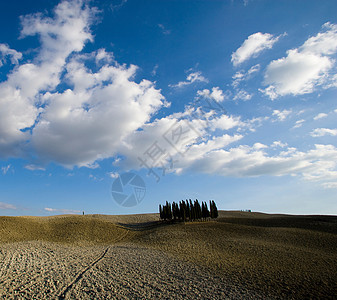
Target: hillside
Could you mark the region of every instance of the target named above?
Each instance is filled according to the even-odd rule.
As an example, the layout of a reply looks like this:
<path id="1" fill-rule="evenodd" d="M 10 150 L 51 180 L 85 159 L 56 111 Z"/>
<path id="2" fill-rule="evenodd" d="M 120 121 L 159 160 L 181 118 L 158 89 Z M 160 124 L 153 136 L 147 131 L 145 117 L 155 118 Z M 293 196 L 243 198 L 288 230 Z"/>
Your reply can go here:
<path id="1" fill-rule="evenodd" d="M 332 298 L 337 288 L 337 217 L 329 216 L 296 216 L 241 212 L 230 212 L 220 211 L 217 221 L 167 224 L 158 221 L 158 214 L 153 214 L 116 216 L 96 215 L 78 216 L 72 215 L 49 217 L 0 217 L 0 240 L 3 244 L 8 243 L 36 241 L 53 242 L 69 247 L 68 245 L 92 246 L 99 245 L 131 245 L 164 253 L 182 262 L 191 263 L 207 270 L 215 275 L 240 285 L 249 290 L 274 297 L 298 299 L 309 298 Z"/>

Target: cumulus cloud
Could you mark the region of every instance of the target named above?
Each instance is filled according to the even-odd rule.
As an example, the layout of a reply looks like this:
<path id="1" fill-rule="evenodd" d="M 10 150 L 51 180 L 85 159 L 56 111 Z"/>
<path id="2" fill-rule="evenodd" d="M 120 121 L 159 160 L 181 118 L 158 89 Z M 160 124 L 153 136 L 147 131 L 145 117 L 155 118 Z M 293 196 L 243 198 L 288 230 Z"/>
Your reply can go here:
<path id="1" fill-rule="evenodd" d="M 284 121 L 292 112 L 291 110 L 287 110 L 285 109 L 281 111 L 279 110 L 274 110 L 272 114 L 272 115 L 277 117 L 278 121 Z"/>
<path id="2" fill-rule="evenodd" d="M 293 125 L 293 129 L 302 127 L 302 126 L 305 121 L 304 119 L 301 119 L 296 121 L 294 127 Z"/>
<path id="3" fill-rule="evenodd" d="M 77 61 L 73 61 L 68 68 L 68 78 L 75 88 L 69 89 L 62 93 L 56 93 L 47 95 L 46 103 L 48 104 L 40 116 L 40 120 L 33 130 L 32 143 L 38 154 L 45 159 L 55 161 L 63 165 L 70 167 L 74 165 L 83 166 L 89 166 L 97 160 L 113 156 L 116 152 L 118 147 L 127 136 L 150 120 L 151 115 L 164 105 L 163 97 L 150 81 L 144 80 L 138 84 L 131 80 L 137 69 L 134 65 L 128 68 L 124 66 L 104 66 L 96 73 L 92 73 Z"/>
<path id="4" fill-rule="evenodd" d="M 238 90 L 237 91 L 236 89 L 235 94 L 233 98 L 234 101 L 239 100 L 247 101 L 251 99 L 252 98 L 252 94 L 250 94 L 246 91 L 242 89 Z"/>
<path id="5" fill-rule="evenodd" d="M 200 71 L 195 71 L 197 72 L 192 72 L 187 75 L 186 81 L 181 81 L 176 84 L 170 85 L 169 85 L 170 87 L 179 88 L 189 85 L 196 82 L 203 82 L 207 83 L 208 81 L 208 79 L 204 77 Z"/>
<path id="6" fill-rule="evenodd" d="M 337 129 L 320 128 L 317 128 L 311 132 L 311 136 L 316 137 L 321 137 L 326 135 L 337 136 Z"/>
<path id="7" fill-rule="evenodd" d="M 9 170 L 11 167 L 10 163 L 9 165 L 1 167 L 1 172 L 2 170 L 3 175 L 6 175 Z"/>
<path id="8" fill-rule="evenodd" d="M 94 10 L 87 7 L 80 1 L 63 1 L 55 8 L 53 18 L 38 14 L 29 15 L 21 19 L 22 25 L 21 38 L 28 36 L 38 35 L 41 45 L 37 56 L 32 62 L 20 64 L 8 77 L 6 81 L 0 83 L 0 155 L 3 157 L 22 155 L 21 151 L 21 146 L 25 144 L 30 137 L 29 129 L 33 127 L 41 110 L 42 105 L 40 92 L 45 91 L 52 91 L 60 82 L 60 76 L 66 62 L 66 58 L 73 52 L 82 50 L 86 41 L 93 39 L 89 31 L 89 26 L 94 14 Z"/>
<path id="9" fill-rule="evenodd" d="M 211 91 L 207 89 L 197 91 L 197 97 L 201 97 L 213 100 L 217 102 L 223 102 L 227 96 L 224 93 L 219 87 L 213 87 Z"/>
<path id="10" fill-rule="evenodd" d="M 17 209 L 17 207 L 11 204 L 6 203 L 2 202 L 0 202 L 0 210 L 6 210 L 10 209 L 15 210 Z"/>
<path id="11" fill-rule="evenodd" d="M 275 37 L 271 34 L 258 32 L 249 36 L 239 48 L 232 54 L 231 61 L 235 67 L 252 57 L 255 57 L 263 51 L 267 49 L 271 49 L 281 36 Z"/>
<path id="12" fill-rule="evenodd" d="M 247 125 L 245 122 L 241 121 L 241 118 L 239 117 L 224 115 L 221 116 L 212 120 L 211 124 L 213 128 L 213 130 L 218 129 L 224 130 L 228 130 L 236 127 L 241 128 L 246 126 Z"/>
<path id="13" fill-rule="evenodd" d="M 153 122 L 142 127 L 142 131 L 136 131 L 125 140 L 125 144 L 121 146 L 119 151 L 126 159 L 118 162 L 117 165 L 127 169 L 133 169 L 146 168 L 153 176 L 156 171 L 158 180 L 161 171 L 168 172 L 174 172 L 178 174 L 188 170 L 190 165 L 192 165 L 202 157 L 216 151 L 227 148 L 230 145 L 239 141 L 244 138 L 245 131 L 254 131 L 254 128 L 260 124 L 261 119 L 243 120 L 239 117 L 223 115 L 215 115 L 212 111 L 206 114 L 197 115 L 199 108 L 189 108 L 188 106 L 184 112 L 173 114 L 163 118 L 154 120 Z"/>
<path id="14" fill-rule="evenodd" d="M 324 118 L 325 118 L 329 115 L 325 113 L 320 113 L 314 117 L 314 120 L 318 120 Z"/>
<path id="15" fill-rule="evenodd" d="M 331 81 L 335 74 L 330 74 L 335 62 L 331 56 L 337 52 L 337 47 L 336 43 L 337 37 L 337 25 L 328 23 L 323 25 L 323 31 L 310 38 L 299 48 L 287 51 L 287 56 L 271 62 L 267 67 L 264 79 L 264 83 L 269 87 L 261 91 L 272 99 L 289 94 L 294 95 L 304 94 L 313 92 L 317 86 L 330 87 L 332 83 Z"/>
<path id="16" fill-rule="evenodd" d="M 17 50 L 12 49 L 11 50 L 7 44 L 0 44 L 0 67 L 6 62 L 8 58 L 12 65 L 13 64 L 18 64 L 20 59 L 22 58 L 22 53 L 15 51 Z"/>
<path id="17" fill-rule="evenodd" d="M 48 207 L 44 208 L 45 211 L 54 213 L 71 214 L 77 214 L 81 212 L 79 210 L 65 209 L 61 209 L 49 208 Z"/>
<path id="18" fill-rule="evenodd" d="M 288 148 L 288 151 L 284 151 L 274 156 L 268 155 L 265 150 L 267 147 L 261 147 L 240 145 L 242 146 L 228 149 L 230 150 L 218 149 L 213 151 L 194 153 L 194 160 L 183 160 L 179 161 L 177 167 L 186 171 L 199 172 L 209 174 L 217 174 L 228 177 L 253 177 L 265 175 L 280 176 L 290 175 L 299 176 L 307 180 L 320 182 L 327 187 L 333 187 L 337 181 L 336 161 L 337 157 L 337 149 L 331 145 L 316 145 L 314 149 L 304 152 L 299 151 L 293 148 Z"/>
<path id="19" fill-rule="evenodd" d="M 169 35 L 171 32 L 171 30 L 169 30 L 162 24 L 158 24 L 158 26 L 162 31 L 164 35 Z"/>
<path id="20" fill-rule="evenodd" d="M 128 0 L 122 0 L 118 1 L 114 1 L 114 2 L 110 4 L 110 7 L 111 11 L 115 11 L 118 10 L 126 4 Z"/>
<path id="21" fill-rule="evenodd" d="M 254 75 L 252 74 L 259 72 L 260 70 L 260 64 L 255 64 L 257 65 L 252 66 L 247 72 L 241 71 L 236 72 L 232 77 L 233 80 L 232 85 L 235 88 L 237 88 L 242 81 L 245 81 L 249 79 Z"/>
<path id="22" fill-rule="evenodd" d="M 273 148 L 279 147 L 283 148 L 289 145 L 286 143 L 284 143 L 280 141 L 274 141 L 271 146 Z"/>
<path id="23" fill-rule="evenodd" d="M 113 54 L 101 49 L 90 54 L 75 54 L 82 50 L 86 42 L 94 40 L 90 31 L 90 25 L 95 18 L 96 10 L 85 5 L 79 0 L 63 1 L 55 7 L 53 18 L 40 14 L 34 14 L 22 18 L 21 38 L 32 35 L 37 35 L 41 43 L 38 54 L 33 61 L 19 65 L 0 86 L 0 157 L 25 156 L 27 149 L 33 151 L 36 163 L 26 165 L 26 169 L 37 169 L 52 161 L 68 167 L 79 166 L 92 166 L 96 160 L 103 159 L 114 155 L 118 146 L 126 136 L 143 126 L 160 107 L 168 105 L 160 91 L 155 88 L 153 83 L 147 80 L 141 80 L 138 84 L 133 79 L 137 70 L 136 65 L 127 66 L 118 64 L 114 59 Z M 200 73 L 191 73 L 186 80 L 191 82 L 204 80 Z M 94 62 L 97 66 L 95 73 L 85 65 Z M 60 83 L 67 88 L 55 90 Z"/>
<path id="24" fill-rule="evenodd" d="M 24 167 L 24 168 L 31 171 L 37 171 L 35 170 L 43 171 L 46 169 L 38 165 L 33 164 L 29 164 Z"/>
<path id="25" fill-rule="evenodd" d="M 119 177 L 119 174 L 115 172 L 110 172 L 108 173 L 109 177 L 114 179 Z"/>

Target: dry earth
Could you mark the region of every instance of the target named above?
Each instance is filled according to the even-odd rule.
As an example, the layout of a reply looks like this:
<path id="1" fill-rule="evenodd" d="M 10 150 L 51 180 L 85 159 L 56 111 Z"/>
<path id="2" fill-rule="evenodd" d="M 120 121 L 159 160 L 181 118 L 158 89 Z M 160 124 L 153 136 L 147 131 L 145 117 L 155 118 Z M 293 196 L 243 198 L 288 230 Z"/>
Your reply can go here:
<path id="1" fill-rule="evenodd" d="M 221 212 L 217 221 L 170 224 L 160 224 L 157 214 L 122 216 L 93 215 L 89 216 L 22 217 L 0 217 L 0 299 L 7 299 L 250 299 L 336 299 L 337 283 L 337 217 L 272 215 L 240 212 Z"/>

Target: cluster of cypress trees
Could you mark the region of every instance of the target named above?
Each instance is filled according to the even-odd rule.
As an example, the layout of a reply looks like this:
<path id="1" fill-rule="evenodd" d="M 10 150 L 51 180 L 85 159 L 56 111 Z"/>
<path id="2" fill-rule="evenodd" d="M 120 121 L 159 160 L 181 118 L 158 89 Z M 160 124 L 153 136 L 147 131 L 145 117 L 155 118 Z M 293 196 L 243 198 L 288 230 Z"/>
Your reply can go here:
<path id="1" fill-rule="evenodd" d="M 218 218 L 218 210 L 216 205 L 213 200 L 209 201 L 209 205 L 210 209 L 209 210 L 206 202 L 202 202 L 201 205 L 197 199 L 193 203 L 191 199 L 185 201 L 183 200 L 178 203 L 173 202 L 172 204 L 167 201 L 165 205 L 159 205 L 160 220 L 175 220 L 186 221 L 201 220 L 205 220 L 209 218 Z"/>

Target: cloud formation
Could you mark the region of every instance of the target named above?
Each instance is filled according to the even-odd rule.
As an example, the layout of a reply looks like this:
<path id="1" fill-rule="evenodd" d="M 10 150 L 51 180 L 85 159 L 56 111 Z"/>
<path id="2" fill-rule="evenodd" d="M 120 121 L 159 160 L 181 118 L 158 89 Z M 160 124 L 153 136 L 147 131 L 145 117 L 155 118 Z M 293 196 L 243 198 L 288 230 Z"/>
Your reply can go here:
<path id="1" fill-rule="evenodd" d="M 329 115 L 325 113 L 320 113 L 317 115 L 312 119 L 317 120 L 324 118 L 325 118 Z"/>
<path id="2" fill-rule="evenodd" d="M 17 207 L 11 204 L 6 203 L 2 202 L 0 202 L 0 210 L 6 210 L 10 209 L 15 210 L 17 209 Z"/>
<path id="3" fill-rule="evenodd" d="M 195 82 L 203 82 L 207 83 L 208 81 L 208 79 L 204 77 L 200 71 L 195 71 L 197 72 L 192 72 L 187 75 L 186 80 L 187 81 L 181 81 L 176 84 L 170 85 L 170 87 L 179 88 L 189 85 Z"/>
<path id="4" fill-rule="evenodd" d="M 1 166 L 1 170 L 4 176 L 5 175 L 6 175 L 9 170 L 11 167 L 10 163 L 9 165 L 2 167 Z"/>
<path id="5" fill-rule="evenodd" d="M 314 129 L 311 133 L 311 136 L 314 137 L 321 137 L 326 135 L 337 136 L 337 129 L 320 128 L 318 128 Z"/>
<path id="6" fill-rule="evenodd" d="M 21 38 L 38 35 L 41 45 L 38 54 L 32 62 L 20 64 L 9 76 L 7 80 L 0 84 L 0 157 L 25 156 L 29 148 L 38 160 L 33 164 L 29 164 L 27 168 L 36 169 L 52 161 L 68 167 L 79 166 L 90 166 L 97 160 L 113 156 L 117 147 L 127 135 L 144 125 L 159 108 L 167 104 L 161 94 L 150 81 L 142 80 L 139 84 L 132 80 L 138 67 L 121 65 L 114 61 L 113 55 L 101 49 L 91 54 L 78 54 L 86 43 L 93 40 L 89 27 L 95 18 L 96 9 L 87 7 L 81 0 L 63 1 L 55 7 L 53 18 L 40 14 L 34 14 L 22 18 Z M 187 79 L 192 82 L 203 78 L 197 74 L 190 74 Z M 94 72 L 85 66 L 89 63 L 96 63 L 98 71 Z M 61 83 L 67 88 L 56 89 Z"/>
<path id="7" fill-rule="evenodd" d="M 9 75 L 7 80 L 0 83 L 0 156 L 5 157 L 22 155 L 22 147 L 30 138 L 30 130 L 34 125 L 37 120 L 39 114 L 43 109 L 44 101 L 41 92 L 53 91 L 60 82 L 60 77 L 66 63 L 66 59 L 71 53 L 82 50 L 86 41 L 93 40 L 89 30 L 89 26 L 94 15 L 95 11 L 83 5 L 82 1 L 62 1 L 55 9 L 53 18 L 44 16 L 40 14 L 29 15 L 21 19 L 22 25 L 21 38 L 37 35 L 42 45 L 36 58 L 31 62 L 21 64 Z"/>
<path id="8" fill-rule="evenodd" d="M 280 36 L 275 37 L 271 34 L 258 32 L 249 36 L 237 50 L 233 54 L 232 52 L 231 61 L 235 67 L 241 64 L 252 57 L 256 57 L 259 54 L 264 50 L 272 48 L 275 43 L 279 40 Z"/>
<path id="9" fill-rule="evenodd" d="M 279 110 L 274 110 L 272 114 L 272 115 L 277 117 L 278 121 L 284 121 L 292 112 L 291 110 L 287 110 L 285 109 L 281 111 Z"/>
<path id="10" fill-rule="evenodd" d="M 7 62 L 8 58 L 12 65 L 13 64 L 18 64 L 20 59 L 22 58 L 22 53 L 15 51 L 17 50 L 12 49 L 11 50 L 7 44 L 0 44 L 0 67 Z"/>
<path id="11" fill-rule="evenodd" d="M 287 56 L 273 61 L 268 65 L 265 73 L 264 82 L 267 88 L 262 91 L 273 100 L 280 96 L 291 95 L 299 95 L 313 92 L 317 86 L 322 86 L 327 88 L 336 84 L 335 75 L 330 73 L 335 64 L 335 60 L 331 56 L 337 52 L 337 25 L 328 23 L 324 24 L 321 32 L 310 38 L 300 47 L 296 49 L 292 49 L 287 52 Z"/>
<path id="12" fill-rule="evenodd" d="M 50 208 L 46 207 L 48 208 L 44 208 L 45 211 L 54 213 L 69 214 L 77 214 L 81 212 L 79 210 L 65 209 L 60 209 Z"/>
<path id="13" fill-rule="evenodd" d="M 241 145 L 240 146 L 228 149 L 215 149 L 207 152 L 200 148 L 195 148 L 193 159 L 180 160 L 176 167 L 188 172 L 197 172 L 209 174 L 216 174 L 228 177 L 253 177 L 265 175 L 280 176 L 290 175 L 299 176 L 306 180 L 319 182 L 325 187 L 332 188 L 336 186 L 337 178 L 337 173 L 336 169 L 337 163 L 337 149 L 331 145 L 315 145 L 315 148 L 306 152 L 302 152 L 290 147 L 285 151 L 273 156 L 267 154 L 265 146 L 261 147 Z"/>

